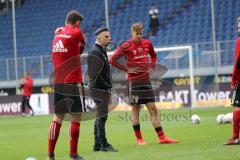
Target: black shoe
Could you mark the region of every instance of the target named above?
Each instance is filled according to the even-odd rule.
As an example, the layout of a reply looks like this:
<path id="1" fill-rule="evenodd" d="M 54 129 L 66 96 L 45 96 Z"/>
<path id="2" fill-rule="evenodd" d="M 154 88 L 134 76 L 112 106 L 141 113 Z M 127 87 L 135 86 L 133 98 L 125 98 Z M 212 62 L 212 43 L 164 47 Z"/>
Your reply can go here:
<path id="1" fill-rule="evenodd" d="M 102 147 L 94 145 L 93 148 L 93 152 L 101 151 L 100 150 L 100 148 Z"/>
<path id="2" fill-rule="evenodd" d="M 54 155 L 55 154 L 49 154 L 47 158 L 47 160 L 55 160 Z"/>
<path id="3" fill-rule="evenodd" d="M 70 160 L 84 160 L 84 158 L 79 155 L 72 155 L 71 157 L 70 155 Z"/>
<path id="4" fill-rule="evenodd" d="M 105 152 L 118 152 L 118 150 L 114 148 L 111 144 L 106 144 L 108 145 L 101 146 L 100 151 Z"/>

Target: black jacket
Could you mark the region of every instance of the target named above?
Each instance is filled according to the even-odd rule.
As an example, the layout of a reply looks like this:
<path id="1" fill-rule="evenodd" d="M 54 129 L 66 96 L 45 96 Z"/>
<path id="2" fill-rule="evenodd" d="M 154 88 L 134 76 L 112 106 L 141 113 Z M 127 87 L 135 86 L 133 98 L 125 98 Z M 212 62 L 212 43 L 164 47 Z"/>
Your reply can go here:
<path id="1" fill-rule="evenodd" d="M 111 74 L 110 63 L 109 65 L 107 54 L 105 49 L 101 46 L 97 44 L 95 44 L 93 48 L 90 51 L 88 55 L 87 62 L 88 60 L 88 67 L 89 85 L 90 90 L 91 88 L 107 90 L 112 88 L 111 78 Z"/>

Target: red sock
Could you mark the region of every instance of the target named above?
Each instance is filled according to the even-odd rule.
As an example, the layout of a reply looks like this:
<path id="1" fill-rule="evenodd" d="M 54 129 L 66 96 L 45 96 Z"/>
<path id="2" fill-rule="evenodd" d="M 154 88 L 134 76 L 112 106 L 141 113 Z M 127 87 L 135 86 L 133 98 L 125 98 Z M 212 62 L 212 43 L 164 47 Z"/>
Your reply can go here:
<path id="1" fill-rule="evenodd" d="M 134 130 L 136 138 L 138 139 L 142 139 L 141 131 L 140 130 L 136 130 L 135 132 Z"/>
<path id="2" fill-rule="evenodd" d="M 135 135 L 137 139 L 142 139 L 141 131 L 140 128 L 140 124 L 136 125 L 133 125 Z"/>
<path id="3" fill-rule="evenodd" d="M 51 155 L 49 154 L 54 154 L 55 146 L 58 139 L 59 134 L 60 132 L 61 124 L 57 123 L 59 122 L 53 121 L 52 122 L 50 126 L 49 131 L 48 146 L 48 154 Z"/>
<path id="4" fill-rule="evenodd" d="M 161 138 L 165 136 L 164 132 L 161 126 L 156 128 L 155 129 L 155 130 L 159 138 Z"/>
<path id="5" fill-rule="evenodd" d="M 234 111 L 233 114 L 233 138 L 235 139 L 239 138 L 239 130 L 240 116 L 240 110 L 236 111 Z"/>
<path id="6" fill-rule="evenodd" d="M 80 126 L 80 123 L 78 122 L 72 121 L 71 124 L 69 131 L 70 145 L 70 155 L 74 155 L 78 154 L 78 141 L 80 129 L 79 130 Z"/>

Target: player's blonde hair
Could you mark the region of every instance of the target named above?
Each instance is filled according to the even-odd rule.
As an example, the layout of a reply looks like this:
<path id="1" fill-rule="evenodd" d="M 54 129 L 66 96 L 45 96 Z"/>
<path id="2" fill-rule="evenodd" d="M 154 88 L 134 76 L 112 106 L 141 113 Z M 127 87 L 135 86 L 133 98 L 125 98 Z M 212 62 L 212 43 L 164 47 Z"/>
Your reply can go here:
<path id="1" fill-rule="evenodd" d="M 139 23 L 134 23 L 131 28 L 131 32 L 141 32 L 142 31 L 144 27 L 143 24 L 138 22 Z"/>

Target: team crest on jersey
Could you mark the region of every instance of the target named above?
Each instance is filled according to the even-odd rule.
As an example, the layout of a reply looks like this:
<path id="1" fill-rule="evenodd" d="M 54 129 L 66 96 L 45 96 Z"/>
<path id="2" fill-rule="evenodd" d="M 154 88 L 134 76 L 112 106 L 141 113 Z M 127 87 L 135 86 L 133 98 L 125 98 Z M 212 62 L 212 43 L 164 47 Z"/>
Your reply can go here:
<path id="1" fill-rule="evenodd" d="M 143 50 L 142 47 L 139 47 L 138 50 L 140 52 L 144 51 Z"/>

